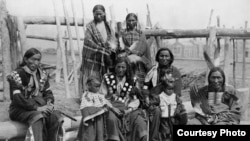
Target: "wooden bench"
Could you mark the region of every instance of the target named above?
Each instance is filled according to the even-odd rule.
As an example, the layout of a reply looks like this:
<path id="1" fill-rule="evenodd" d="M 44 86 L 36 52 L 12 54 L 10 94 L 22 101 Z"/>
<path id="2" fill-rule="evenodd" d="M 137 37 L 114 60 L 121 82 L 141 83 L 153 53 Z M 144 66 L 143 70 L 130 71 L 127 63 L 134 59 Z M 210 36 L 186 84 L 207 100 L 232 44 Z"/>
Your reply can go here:
<path id="1" fill-rule="evenodd" d="M 19 138 L 23 138 L 25 135 L 27 131 L 28 127 L 27 125 L 17 122 L 13 121 L 8 121 L 4 122 L 0 122 L 0 140 L 10 140 Z M 80 124 L 81 118 L 81 116 L 79 116 L 74 118 L 78 119 L 77 120 L 77 122 L 71 120 L 67 118 L 64 119 L 64 123 L 63 126 L 67 133 L 71 134 L 70 132 L 74 130 L 77 130 Z M 66 140 L 72 136 L 66 134 Z"/>

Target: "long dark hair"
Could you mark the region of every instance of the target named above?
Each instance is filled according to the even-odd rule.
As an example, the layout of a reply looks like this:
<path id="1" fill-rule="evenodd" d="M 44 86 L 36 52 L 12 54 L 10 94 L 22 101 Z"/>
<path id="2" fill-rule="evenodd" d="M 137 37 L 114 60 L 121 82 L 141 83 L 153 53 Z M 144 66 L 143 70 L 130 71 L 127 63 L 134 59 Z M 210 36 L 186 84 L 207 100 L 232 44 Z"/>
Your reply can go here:
<path id="1" fill-rule="evenodd" d="M 222 76 L 223 78 L 222 87 L 223 89 L 225 85 L 225 81 L 226 77 L 225 79 L 225 74 L 223 70 L 219 67 L 213 67 L 209 72 L 208 76 L 207 80 L 208 78 L 208 84 L 211 84 L 210 78 L 212 74 L 213 73 L 218 71 L 218 73 L 219 71 Z"/>
<path id="2" fill-rule="evenodd" d="M 92 11 L 93 13 L 97 10 L 99 9 L 103 11 L 105 13 L 104 20 L 103 20 L 105 24 L 105 26 L 111 34 L 111 30 L 107 21 L 106 16 L 106 12 L 104 6 L 100 4 L 97 5 L 95 5 Z M 95 25 L 97 23 L 95 19 L 94 17 L 94 19 Z"/>
<path id="3" fill-rule="evenodd" d="M 116 66 L 116 65 L 120 63 L 125 62 L 127 69 L 125 74 L 126 78 L 129 83 L 133 83 L 133 78 L 130 66 L 129 61 L 127 57 L 118 57 L 115 62 L 115 68 Z"/>
<path id="4" fill-rule="evenodd" d="M 22 67 L 26 65 L 25 59 L 28 59 L 34 55 L 38 54 L 42 55 L 40 51 L 35 48 L 31 48 L 27 50 L 24 55 L 23 58 L 22 63 L 18 66 Z"/>
<path id="5" fill-rule="evenodd" d="M 128 30 L 128 26 L 127 21 L 129 18 L 130 17 L 134 17 L 138 23 L 138 18 L 136 14 L 132 13 L 128 13 L 130 14 L 127 14 L 126 19 L 126 30 Z M 137 29 L 137 23 L 135 28 Z"/>
<path id="6" fill-rule="evenodd" d="M 174 59 L 174 56 L 172 52 L 169 48 L 161 48 L 157 51 L 155 60 L 158 62 L 159 62 L 159 56 L 162 51 L 168 51 L 170 55 L 171 59 L 170 58 L 169 66 L 173 63 Z"/>

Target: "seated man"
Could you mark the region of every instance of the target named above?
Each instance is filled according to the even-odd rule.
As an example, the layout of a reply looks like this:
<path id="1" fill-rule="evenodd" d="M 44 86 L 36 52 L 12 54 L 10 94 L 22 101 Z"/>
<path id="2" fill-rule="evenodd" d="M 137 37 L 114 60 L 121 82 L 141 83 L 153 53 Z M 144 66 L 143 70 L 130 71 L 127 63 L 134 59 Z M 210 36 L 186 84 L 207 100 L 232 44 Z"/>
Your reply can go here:
<path id="1" fill-rule="evenodd" d="M 48 76 L 46 72 L 40 68 L 41 54 L 42 56 L 41 52 L 34 48 L 31 48 L 25 52 L 22 64 L 14 71 L 8 76 L 8 78 L 10 85 L 11 102 L 9 110 L 9 115 L 11 120 L 20 122 L 28 125 L 29 127 L 28 131 L 26 135 L 26 139 L 34 138 L 35 141 L 56 141 L 58 137 L 59 130 L 62 124 L 63 120 L 60 112 L 55 110 L 53 105 L 54 101 L 54 97 L 52 92 L 50 88 Z"/>
<path id="2" fill-rule="evenodd" d="M 195 87 L 191 88 L 190 94 L 192 106 L 194 107 L 196 114 L 194 119 L 190 120 L 189 124 L 193 124 L 214 125 L 230 125 L 239 124 L 240 122 L 240 107 L 238 103 L 238 99 L 236 96 L 236 90 L 231 86 L 226 86 L 225 83 L 225 75 L 222 69 L 218 67 L 215 67 L 210 70 L 208 77 L 208 85 L 203 87 L 198 90 L 198 93 L 195 88 L 194 90 Z"/>

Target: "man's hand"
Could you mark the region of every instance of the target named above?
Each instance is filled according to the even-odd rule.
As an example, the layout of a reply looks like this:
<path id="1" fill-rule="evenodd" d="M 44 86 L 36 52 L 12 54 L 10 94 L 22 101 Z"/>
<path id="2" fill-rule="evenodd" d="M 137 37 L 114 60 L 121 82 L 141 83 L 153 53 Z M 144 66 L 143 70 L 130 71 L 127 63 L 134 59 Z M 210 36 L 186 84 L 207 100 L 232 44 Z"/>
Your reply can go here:
<path id="1" fill-rule="evenodd" d="M 45 105 L 41 107 L 39 107 L 38 106 L 37 111 L 40 111 L 46 114 L 49 114 L 53 112 L 54 106 L 52 105 Z"/>

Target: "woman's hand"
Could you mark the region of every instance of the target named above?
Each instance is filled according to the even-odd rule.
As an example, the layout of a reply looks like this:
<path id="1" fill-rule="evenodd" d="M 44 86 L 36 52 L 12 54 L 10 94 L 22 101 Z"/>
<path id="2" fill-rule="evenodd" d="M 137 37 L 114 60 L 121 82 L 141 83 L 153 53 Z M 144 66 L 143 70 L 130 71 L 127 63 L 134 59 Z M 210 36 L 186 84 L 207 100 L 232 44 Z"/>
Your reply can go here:
<path id="1" fill-rule="evenodd" d="M 112 107 L 114 108 L 111 108 L 114 113 L 119 116 L 123 115 L 122 114 L 122 113 L 118 108 Z"/>

